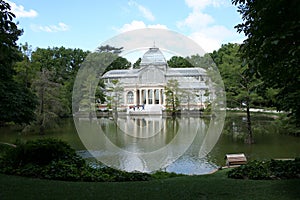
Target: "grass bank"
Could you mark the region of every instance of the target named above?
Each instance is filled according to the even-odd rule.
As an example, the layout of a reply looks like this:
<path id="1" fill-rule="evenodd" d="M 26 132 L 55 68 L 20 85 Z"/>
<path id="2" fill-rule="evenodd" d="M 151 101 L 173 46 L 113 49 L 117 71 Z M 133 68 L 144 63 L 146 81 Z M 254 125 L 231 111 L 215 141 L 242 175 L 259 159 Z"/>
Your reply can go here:
<path id="1" fill-rule="evenodd" d="M 88 182 L 71 182 L 44 180 L 4 175 L 0 174 L 0 200 L 13 199 L 94 199 L 175 199 L 215 199 L 219 200 L 226 199 L 270 199 L 274 200 L 291 199 L 295 200 L 300 198 L 299 187 L 300 189 L 300 179 L 286 180 L 266 180 L 262 181 L 229 179 L 226 175 L 226 171 L 222 170 L 214 174 L 198 176 L 188 176 L 140 182 Z"/>

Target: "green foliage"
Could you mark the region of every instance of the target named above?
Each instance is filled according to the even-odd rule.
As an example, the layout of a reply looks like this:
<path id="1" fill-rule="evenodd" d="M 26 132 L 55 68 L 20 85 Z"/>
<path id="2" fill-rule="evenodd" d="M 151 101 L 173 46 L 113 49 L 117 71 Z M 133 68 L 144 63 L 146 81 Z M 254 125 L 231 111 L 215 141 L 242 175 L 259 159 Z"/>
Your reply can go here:
<path id="1" fill-rule="evenodd" d="M 276 128 L 276 131 L 283 134 L 291 135 L 295 136 L 300 137 L 300 131 L 299 127 L 296 126 L 295 118 L 288 116 L 284 114 L 283 114 L 278 118 L 273 122 L 273 123 Z"/>
<path id="2" fill-rule="evenodd" d="M 106 67 L 104 73 L 111 70 L 122 69 L 129 69 L 131 67 L 131 63 L 125 58 L 121 57 L 117 57 L 111 64 Z"/>
<path id="3" fill-rule="evenodd" d="M 250 106 L 259 106 L 266 105 L 266 102 L 269 102 L 269 100 L 263 101 L 266 97 L 261 95 L 265 94 L 264 90 L 259 93 L 262 88 L 260 88 L 261 84 L 261 80 L 257 78 L 248 74 L 247 70 L 247 66 L 243 63 L 238 51 L 241 45 L 229 43 L 221 46 L 218 51 L 214 51 L 211 55 L 213 59 L 217 66 L 225 86 L 227 105 L 229 107 L 241 107 L 243 103 L 249 102 Z"/>
<path id="4" fill-rule="evenodd" d="M 242 15 L 243 23 L 236 25 L 237 32 L 243 32 L 247 38 L 243 43 L 241 47 L 241 52 L 243 57 L 249 65 L 248 66 L 249 71 L 259 77 L 263 80 L 266 88 L 271 87 L 278 90 L 276 97 L 276 105 L 277 109 L 289 112 L 296 120 L 295 122 L 298 127 L 300 126 L 300 107 L 299 103 L 300 93 L 299 87 L 300 83 L 300 73 L 299 66 L 300 50 L 299 45 L 300 39 L 299 35 L 300 25 L 299 13 L 300 5 L 297 0 L 289 0 L 291 1 L 279 0 L 275 1 L 269 0 L 232 0 L 233 4 L 238 5 L 238 12 Z"/>
<path id="5" fill-rule="evenodd" d="M 197 67 L 202 68 L 207 70 L 209 68 L 215 65 L 215 64 L 209 53 L 207 53 L 202 56 L 198 55 L 199 54 L 193 55 L 191 56 L 186 58 L 186 59 L 193 67 Z"/>
<path id="6" fill-rule="evenodd" d="M 203 115 L 211 115 L 212 113 L 212 107 L 211 103 L 208 103 L 206 107 L 203 112 Z"/>
<path id="7" fill-rule="evenodd" d="M 26 200 L 37 199 L 41 200 L 48 199 L 84 199 L 88 200 L 103 199 L 132 199 L 136 200 L 155 199 L 164 199 L 181 200 L 185 199 L 194 200 L 204 199 L 215 200 L 221 200 L 225 199 L 236 200 L 244 199 L 287 200 L 294 200 L 299 199 L 299 195 L 300 179 L 295 179 L 275 181 L 234 180 L 226 178 L 226 170 L 221 170 L 213 174 L 196 176 L 187 176 L 162 180 L 156 180 L 140 182 L 99 183 L 73 182 L 42 180 L 13 176 L 9 176 L 0 174 L 0 188 L 2 200 L 9 199 L 19 199 Z"/>
<path id="8" fill-rule="evenodd" d="M 15 148 L 9 144 L 5 143 L 1 143 L 0 141 L 0 160 L 9 150 L 10 152 L 11 148 Z"/>
<path id="9" fill-rule="evenodd" d="M 173 79 L 168 81 L 166 86 L 165 87 L 166 102 L 167 108 L 170 111 L 174 114 L 177 111 L 180 104 L 180 92 L 181 92 L 179 88 L 179 84 L 177 80 Z"/>
<path id="10" fill-rule="evenodd" d="M 139 59 L 133 64 L 133 69 L 139 69 L 140 68 L 141 58 L 137 58 Z"/>
<path id="11" fill-rule="evenodd" d="M 18 37 L 22 34 L 22 30 L 19 30 L 16 24 L 13 22 L 14 14 L 10 12 L 10 5 L 4 1 L 0 0 L 0 72 L 0 100 L 1 98 L 0 107 L 0 124 L 8 122 L 13 122 L 21 124 L 24 123 L 30 123 L 35 117 L 34 111 L 36 107 L 37 102 L 34 94 L 24 85 L 14 80 L 13 77 L 16 72 L 13 68 L 14 63 L 21 60 L 21 54 L 18 50 L 16 44 Z"/>
<path id="12" fill-rule="evenodd" d="M 88 51 L 84 51 L 80 49 L 75 49 L 60 47 L 54 47 L 45 49 L 41 48 L 37 48 L 33 53 L 32 51 L 30 67 L 37 70 L 36 72 L 39 76 L 34 79 L 33 82 L 38 82 L 43 81 L 40 75 L 46 72 L 48 73 L 46 82 L 50 83 L 55 84 L 56 95 L 59 99 L 58 107 L 63 108 L 55 115 L 63 116 L 70 115 L 72 106 L 72 94 L 74 81 L 76 77 L 77 72 L 80 68 L 84 60 L 89 53 Z M 61 112 L 64 109 L 65 113 Z M 39 98 L 41 102 L 41 95 Z"/>
<path id="13" fill-rule="evenodd" d="M 66 98 L 62 95 L 64 91 L 62 85 L 58 83 L 51 81 L 51 77 L 53 73 L 52 73 L 46 69 L 42 69 L 42 72 L 37 73 L 39 74 L 37 79 L 33 82 L 32 86 L 36 93 L 39 100 L 39 104 L 38 108 L 36 112 L 37 114 L 37 118 L 36 122 L 31 125 L 39 125 L 39 134 L 44 134 L 45 127 L 46 128 L 54 125 L 56 120 L 60 117 L 68 115 L 69 108 L 66 104 Z"/>
<path id="14" fill-rule="evenodd" d="M 25 143 L 18 143 L 16 148 L 6 149 L 0 161 L 0 173 L 10 174 L 38 178 L 59 180 L 76 181 L 145 181 L 150 179 L 150 175 L 145 173 L 135 172 L 131 173 L 118 170 L 108 167 L 93 167 L 87 164 L 83 158 L 76 154 L 75 150 L 70 147 L 67 143 L 54 139 L 41 139 L 33 141 L 29 141 Z"/>
<path id="15" fill-rule="evenodd" d="M 124 88 L 121 83 L 117 80 L 112 80 L 111 83 L 106 89 L 109 93 L 110 94 L 106 97 L 106 101 L 108 102 L 109 107 L 113 109 L 116 113 L 119 106 L 120 106 L 123 98 L 123 94 Z"/>
<path id="16" fill-rule="evenodd" d="M 13 149 L 6 155 L 5 159 L 14 167 L 24 166 L 28 164 L 43 166 L 50 164 L 51 162 L 55 162 L 61 160 L 66 160 L 71 161 L 79 166 L 83 166 L 82 165 L 80 158 L 70 146 L 65 142 L 54 139 L 38 139 L 40 140 L 29 141 L 25 143 L 21 143 L 17 144 L 17 147 Z"/>
<path id="17" fill-rule="evenodd" d="M 152 178 L 155 179 L 162 179 L 171 178 L 183 176 L 186 176 L 182 174 L 177 174 L 172 172 L 172 173 L 161 171 L 157 171 L 152 174 L 151 175 Z"/>
<path id="18" fill-rule="evenodd" d="M 78 112 L 78 111 L 90 109 L 90 105 L 95 103 L 95 97 L 104 100 L 105 96 L 102 90 L 103 84 L 97 79 L 102 76 L 108 65 L 110 65 L 113 60 L 117 59 L 118 56 L 112 53 L 108 52 L 94 52 L 89 54 L 85 59 L 85 61 L 78 74 L 76 80 L 74 83 L 74 87 L 72 96 L 72 100 L 73 104 L 72 107 L 74 112 Z M 84 105 L 84 108 L 81 108 L 82 104 Z M 95 92 L 95 95 L 92 93 Z M 97 85 L 98 82 L 98 87 Z"/>
<path id="19" fill-rule="evenodd" d="M 37 104 L 37 99 L 35 95 L 27 88 L 20 84 L 13 81 L 7 81 L 0 85 L 0 97 L 1 101 L 0 106 L 0 122 L 14 122 L 20 124 L 24 123 L 28 124 L 36 118 L 36 116 L 34 112 Z"/>
<path id="20" fill-rule="evenodd" d="M 16 72 L 14 75 L 14 80 L 21 84 L 23 84 L 25 88 L 30 88 L 34 78 L 36 78 L 38 70 L 34 65 L 31 65 L 30 57 L 31 57 L 32 52 L 32 48 L 27 42 L 23 45 L 21 44 L 20 48 L 19 46 L 20 53 L 22 57 L 21 61 L 15 63 L 14 65 L 14 69 Z"/>
<path id="21" fill-rule="evenodd" d="M 12 20 L 16 17 L 15 16 L 11 11 L 10 13 L 11 8 L 9 4 L 2 0 L 0 0 L 0 67 L 1 71 L 0 80 L 7 77 L 8 79 L 12 75 L 13 71 L 11 67 L 12 63 L 15 62 L 18 57 L 16 42 L 23 32 L 22 30 L 18 29 L 17 24 Z"/>
<path id="22" fill-rule="evenodd" d="M 167 61 L 169 67 L 174 68 L 185 68 L 194 67 L 188 60 L 182 57 L 178 56 L 174 56 L 172 57 L 171 58 L 171 59 Z"/>
<path id="23" fill-rule="evenodd" d="M 260 161 L 254 160 L 245 165 L 243 165 L 237 168 L 235 168 L 228 172 L 228 177 L 230 178 L 241 179 L 253 179 L 257 180 L 268 179 L 281 179 L 300 178 L 300 158 L 296 158 L 295 160 L 282 160 Z"/>
<path id="24" fill-rule="evenodd" d="M 122 52 L 123 47 L 121 47 L 119 48 L 108 45 L 104 45 L 106 46 L 101 46 L 97 48 L 96 52 L 101 53 L 110 53 L 118 55 L 119 54 Z"/>

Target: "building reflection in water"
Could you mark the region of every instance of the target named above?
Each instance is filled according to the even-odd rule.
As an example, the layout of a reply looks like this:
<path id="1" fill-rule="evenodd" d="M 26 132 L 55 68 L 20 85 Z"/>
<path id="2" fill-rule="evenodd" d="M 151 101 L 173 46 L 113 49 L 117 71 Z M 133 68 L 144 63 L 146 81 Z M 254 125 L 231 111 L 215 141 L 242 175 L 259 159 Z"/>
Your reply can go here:
<path id="1" fill-rule="evenodd" d="M 139 171 L 148 172 L 165 169 L 183 155 L 190 157 L 199 158 L 206 153 L 207 139 L 212 137 L 207 135 L 209 126 L 212 120 L 207 120 L 197 117 L 166 118 L 161 116 L 124 116 L 114 119 L 104 118 L 100 118 L 90 123 L 82 121 L 80 128 L 86 126 L 86 130 L 80 130 L 80 132 L 89 132 L 85 137 L 80 137 L 83 142 L 92 155 L 105 164 L 109 166 L 128 171 Z"/>

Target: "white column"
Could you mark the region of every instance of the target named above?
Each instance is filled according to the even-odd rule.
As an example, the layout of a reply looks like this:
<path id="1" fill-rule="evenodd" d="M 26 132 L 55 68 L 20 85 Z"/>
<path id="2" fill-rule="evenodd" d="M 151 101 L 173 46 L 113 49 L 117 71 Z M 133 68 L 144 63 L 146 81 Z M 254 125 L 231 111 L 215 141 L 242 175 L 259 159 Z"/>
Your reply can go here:
<path id="1" fill-rule="evenodd" d="M 152 89 L 152 104 L 155 104 L 155 89 Z"/>
<path id="2" fill-rule="evenodd" d="M 145 89 L 146 95 L 146 104 L 148 104 L 148 89 Z"/>
<path id="3" fill-rule="evenodd" d="M 161 97 L 161 89 L 158 90 L 159 98 L 159 104 L 162 104 Z"/>
<path id="4" fill-rule="evenodd" d="M 163 92 L 163 105 L 167 104 L 166 103 L 166 96 L 164 92 L 164 89 Z"/>
<path id="5" fill-rule="evenodd" d="M 136 98 L 137 94 L 136 96 L 137 91 L 135 89 L 133 92 L 133 97 L 134 101 L 133 102 L 135 106 L 136 104 Z"/>
<path id="6" fill-rule="evenodd" d="M 142 99 L 142 91 L 143 90 L 139 89 L 139 105 L 142 105 L 143 104 Z"/>

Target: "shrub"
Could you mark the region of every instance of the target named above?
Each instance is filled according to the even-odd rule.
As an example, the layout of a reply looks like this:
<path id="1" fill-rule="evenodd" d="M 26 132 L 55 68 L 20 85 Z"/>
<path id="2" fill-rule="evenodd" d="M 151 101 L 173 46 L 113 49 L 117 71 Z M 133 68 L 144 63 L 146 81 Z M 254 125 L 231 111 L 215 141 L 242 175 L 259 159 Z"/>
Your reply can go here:
<path id="1" fill-rule="evenodd" d="M 1 143 L 0 141 L 0 160 L 11 148 L 15 148 L 10 145 L 5 143 Z"/>
<path id="2" fill-rule="evenodd" d="M 3 158 L 0 161 L 0 173 L 11 174 L 23 176 L 50 179 L 72 181 L 145 181 L 150 179 L 150 175 L 148 174 L 137 172 L 131 173 L 118 170 L 108 167 L 96 168 L 87 164 L 84 159 L 77 155 L 74 149 L 73 149 L 65 142 L 54 139 L 42 139 L 44 140 L 29 141 L 23 144 L 18 144 L 16 148 L 12 148 L 4 154 Z"/>
<path id="3" fill-rule="evenodd" d="M 154 172 L 151 176 L 152 178 L 157 179 L 173 178 L 174 177 L 185 176 L 182 174 L 178 174 L 171 172 L 172 173 L 161 171 L 158 171 Z"/>
<path id="4" fill-rule="evenodd" d="M 284 160 L 286 161 L 281 160 L 259 161 L 252 161 L 245 165 L 233 169 L 228 172 L 228 177 L 230 178 L 241 179 L 256 179 L 254 180 L 261 179 L 281 179 L 300 178 L 300 159 L 296 158 L 295 160 Z"/>
<path id="5" fill-rule="evenodd" d="M 78 165 L 78 167 L 83 166 L 84 162 L 76 153 L 74 149 L 73 149 L 65 142 L 59 140 L 53 139 L 41 139 L 33 141 L 29 141 L 26 143 L 21 143 L 17 145 L 17 147 L 8 152 L 3 158 L 8 161 L 12 166 L 16 167 L 20 166 L 24 166 L 28 164 L 34 164 L 40 166 L 44 166 L 49 164 L 53 161 L 65 160 L 74 164 Z"/>

